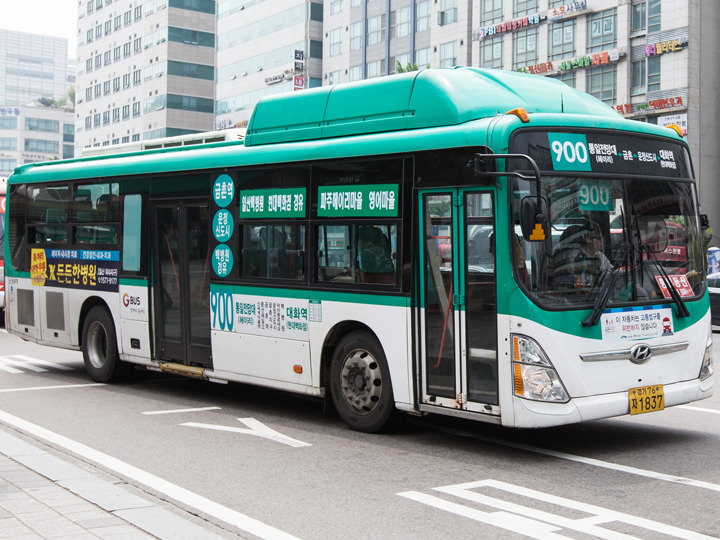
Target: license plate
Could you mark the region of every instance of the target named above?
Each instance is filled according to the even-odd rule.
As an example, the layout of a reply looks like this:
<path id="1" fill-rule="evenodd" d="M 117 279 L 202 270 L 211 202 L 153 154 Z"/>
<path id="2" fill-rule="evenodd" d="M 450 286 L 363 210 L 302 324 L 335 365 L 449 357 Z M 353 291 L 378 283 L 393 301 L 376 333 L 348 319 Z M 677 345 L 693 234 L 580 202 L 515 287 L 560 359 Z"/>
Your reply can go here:
<path id="1" fill-rule="evenodd" d="M 630 414 L 633 415 L 662 410 L 664 409 L 664 390 L 662 385 L 647 386 L 629 389 L 629 398 Z"/>

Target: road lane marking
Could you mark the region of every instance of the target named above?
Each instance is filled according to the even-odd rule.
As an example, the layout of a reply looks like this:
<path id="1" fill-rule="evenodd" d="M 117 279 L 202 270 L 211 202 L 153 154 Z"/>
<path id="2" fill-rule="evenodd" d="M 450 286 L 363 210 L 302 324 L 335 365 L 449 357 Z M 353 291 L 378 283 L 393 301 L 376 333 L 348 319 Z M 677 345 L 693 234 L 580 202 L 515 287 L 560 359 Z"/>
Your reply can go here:
<path id="1" fill-rule="evenodd" d="M 188 490 L 86 445 L 15 416 L 0 409 L 0 421 L 27 433 L 51 443 L 127 478 L 144 485 L 176 501 L 261 538 L 269 540 L 300 540 L 294 536 Z"/>
<path id="2" fill-rule="evenodd" d="M 86 383 L 84 384 L 58 385 L 43 386 L 31 387 L 27 387 L 4 389 L 0 389 L 0 393 L 20 392 L 27 391 L 53 390 L 62 389 L 82 388 L 86 387 L 90 387 L 105 386 L 105 383 Z"/>
<path id="3" fill-rule="evenodd" d="M 684 409 L 701 412 L 716 414 L 720 414 L 720 410 L 710 409 L 691 406 L 684 405 L 680 405 L 676 407 Z"/>
<path id="4" fill-rule="evenodd" d="M 603 539 L 633 539 L 637 537 L 602 527 L 603 524 L 622 523 L 638 528 L 687 540 L 718 540 L 713 537 L 655 521 L 523 487 L 499 481 L 486 480 L 433 488 L 435 490 L 469 502 L 498 510 L 494 512 L 487 512 L 416 491 L 398 493 L 398 495 L 433 507 L 540 540 L 556 540 L 573 538 L 559 533 L 564 529 Z M 483 489 L 495 495 L 499 491 L 512 495 L 517 495 L 542 503 L 545 509 L 548 504 L 582 513 L 587 515 L 576 518 L 572 518 L 482 493 Z"/>
<path id="5" fill-rule="evenodd" d="M 182 426 L 195 427 L 223 431 L 233 432 L 256 436 L 294 447 L 308 447 L 313 445 L 289 437 L 278 432 L 270 428 L 253 418 L 238 418 L 237 420 L 246 425 L 248 429 L 228 426 L 190 422 L 181 424 Z"/>
<path id="6" fill-rule="evenodd" d="M 462 431 L 454 429 L 435 426 L 433 429 L 447 433 L 476 439 L 481 441 L 557 458 L 597 467 L 673 483 L 720 492 L 720 485 L 699 480 L 628 466 L 596 459 L 542 448 L 515 442 L 507 441 L 492 437 Z"/>
<path id="7" fill-rule="evenodd" d="M 36 372 L 46 372 L 49 370 L 24 361 L 14 359 L 8 356 L 4 357 L 0 357 L 0 366 L 10 367 L 10 369 L 16 369 L 9 366 L 14 366 L 27 369 L 28 370 Z M 18 372 L 22 373 L 22 370 L 18 370 Z"/>
<path id="8" fill-rule="evenodd" d="M 174 414 L 179 413 L 198 412 L 214 410 L 220 410 L 222 407 L 212 406 L 211 407 L 193 408 L 180 409 L 168 410 L 163 410 L 142 412 L 143 415 L 151 415 Z"/>
<path id="9" fill-rule="evenodd" d="M 24 355 L 10 355 L 5 358 L 15 358 L 23 360 L 29 363 L 35 364 L 61 370 L 70 370 L 74 369 L 66 365 L 37 358 Z M 72 360 L 71 363 L 79 363 L 82 361 L 76 360 Z"/>

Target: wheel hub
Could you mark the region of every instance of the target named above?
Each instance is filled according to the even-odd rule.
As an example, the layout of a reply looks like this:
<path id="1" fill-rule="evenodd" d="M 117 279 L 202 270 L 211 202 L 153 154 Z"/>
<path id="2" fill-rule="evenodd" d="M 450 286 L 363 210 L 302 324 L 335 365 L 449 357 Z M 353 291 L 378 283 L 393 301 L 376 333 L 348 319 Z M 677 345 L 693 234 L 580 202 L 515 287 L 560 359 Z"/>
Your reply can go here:
<path id="1" fill-rule="evenodd" d="M 379 401 L 382 389 L 382 379 L 379 364 L 371 354 L 364 350 L 358 348 L 347 355 L 342 367 L 342 393 L 347 404 L 355 411 L 362 414 L 366 414 L 372 412 Z"/>

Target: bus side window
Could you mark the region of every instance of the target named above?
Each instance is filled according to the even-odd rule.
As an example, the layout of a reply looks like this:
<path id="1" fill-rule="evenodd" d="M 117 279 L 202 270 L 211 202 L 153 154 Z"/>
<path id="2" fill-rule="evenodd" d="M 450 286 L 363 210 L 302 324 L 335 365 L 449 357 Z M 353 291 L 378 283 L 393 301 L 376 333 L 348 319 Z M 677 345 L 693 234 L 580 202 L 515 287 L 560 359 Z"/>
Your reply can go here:
<path id="1" fill-rule="evenodd" d="M 140 194 L 124 195 L 123 217 L 122 254 L 122 270 L 128 272 L 139 272 L 141 268 L 142 198 Z"/>

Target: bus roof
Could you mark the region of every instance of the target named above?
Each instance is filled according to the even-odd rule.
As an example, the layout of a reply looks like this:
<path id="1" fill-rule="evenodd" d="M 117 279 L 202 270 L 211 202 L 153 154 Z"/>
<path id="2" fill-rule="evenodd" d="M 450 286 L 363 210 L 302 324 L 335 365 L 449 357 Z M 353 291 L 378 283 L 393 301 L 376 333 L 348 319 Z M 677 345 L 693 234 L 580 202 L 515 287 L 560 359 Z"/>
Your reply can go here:
<path id="1" fill-rule="evenodd" d="M 471 68 L 432 69 L 264 98 L 257 104 L 249 123 L 245 140 L 80 158 L 23 165 L 17 168 L 10 181 L 33 182 L 200 170 L 210 167 L 230 167 L 406 152 L 466 145 L 487 145 L 487 124 L 496 120 L 495 133 L 502 129 L 511 131 L 520 127 L 570 126 L 627 130 L 682 140 L 672 130 L 625 119 L 610 107 L 593 97 L 550 78 L 506 71 Z M 531 122 L 525 125 L 514 115 L 504 114 L 521 106 L 530 114 Z"/>

